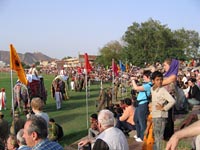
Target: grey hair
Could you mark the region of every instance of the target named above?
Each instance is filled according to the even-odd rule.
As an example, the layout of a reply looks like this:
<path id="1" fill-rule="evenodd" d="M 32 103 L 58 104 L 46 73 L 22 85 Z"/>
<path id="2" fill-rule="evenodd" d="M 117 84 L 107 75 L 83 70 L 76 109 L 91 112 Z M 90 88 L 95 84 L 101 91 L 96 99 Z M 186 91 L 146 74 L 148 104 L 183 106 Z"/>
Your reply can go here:
<path id="1" fill-rule="evenodd" d="M 48 132 L 47 124 L 46 122 L 42 117 L 33 115 L 33 116 L 30 117 L 27 121 L 27 122 L 30 121 L 31 123 L 28 129 L 28 133 L 29 135 L 34 132 L 36 132 L 38 137 L 38 138 L 45 139 L 47 138 Z"/>
<path id="2" fill-rule="evenodd" d="M 17 140 L 20 144 L 25 145 L 26 145 L 25 139 L 23 137 L 24 129 L 20 129 L 17 133 L 17 137 L 16 135 L 17 139 Z"/>
<path id="3" fill-rule="evenodd" d="M 103 109 L 105 110 L 101 110 L 98 115 L 98 121 L 102 126 L 104 129 L 111 126 L 114 126 L 114 114 L 109 110 Z"/>

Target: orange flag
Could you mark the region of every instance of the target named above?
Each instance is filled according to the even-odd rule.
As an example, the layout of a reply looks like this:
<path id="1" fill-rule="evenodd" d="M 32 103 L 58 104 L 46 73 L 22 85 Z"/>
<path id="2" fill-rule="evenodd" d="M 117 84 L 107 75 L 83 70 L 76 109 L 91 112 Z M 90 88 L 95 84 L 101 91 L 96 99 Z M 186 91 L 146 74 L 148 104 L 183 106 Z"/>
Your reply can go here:
<path id="1" fill-rule="evenodd" d="M 19 79 L 21 83 L 25 84 L 26 86 L 28 83 L 28 81 L 27 81 L 25 73 L 23 68 L 19 57 L 18 54 L 17 54 L 15 49 L 13 45 L 11 43 L 10 46 L 10 67 L 11 69 L 16 71 Z"/>
<path id="2" fill-rule="evenodd" d="M 84 56 L 85 60 L 85 68 L 87 71 L 87 73 L 91 73 L 89 72 L 93 69 L 92 68 L 89 62 L 88 58 L 88 54 L 86 52 Z"/>

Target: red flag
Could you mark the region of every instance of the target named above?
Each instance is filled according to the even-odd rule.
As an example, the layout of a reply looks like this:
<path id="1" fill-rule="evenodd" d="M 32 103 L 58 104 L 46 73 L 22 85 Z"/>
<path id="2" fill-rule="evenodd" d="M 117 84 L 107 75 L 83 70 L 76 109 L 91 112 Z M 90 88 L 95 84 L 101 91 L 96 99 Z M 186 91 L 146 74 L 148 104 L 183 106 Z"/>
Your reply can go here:
<path id="1" fill-rule="evenodd" d="M 113 58 L 112 61 L 112 71 L 113 71 L 115 76 L 118 76 L 118 68 L 117 63 L 116 65 Z"/>
<path id="2" fill-rule="evenodd" d="M 93 69 L 92 68 L 89 62 L 88 58 L 88 54 L 86 52 L 84 56 L 85 60 L 85 68 L 87 72 L 87 73 L 91 73 L 89 72 Z"/>
<path id="3" fill-rule="evenodd" d="M 28 81 L 27 81 L 25 73 L 23 68 L 19 57 L 13 45 L 11 43 L 10 48 L 10 67 L 11 69 L 16 71 L 19 79 L 20 81 L 21 82 L 26 85 L 28 84 Z"/>

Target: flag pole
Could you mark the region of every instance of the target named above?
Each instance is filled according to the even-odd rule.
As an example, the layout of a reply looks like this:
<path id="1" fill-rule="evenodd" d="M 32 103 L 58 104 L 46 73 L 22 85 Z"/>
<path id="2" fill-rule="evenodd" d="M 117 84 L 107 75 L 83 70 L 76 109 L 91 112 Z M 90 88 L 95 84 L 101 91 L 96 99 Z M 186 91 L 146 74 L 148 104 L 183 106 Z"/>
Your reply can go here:
<path id="1" fill-rule="evenodd" d="M 112 59 L 112 103 L 114 100 L 114 96 L 115 98 L 114 93 L 114 59 Z"/>
<path id="2" fill-rule="evenodd" d="M 11 92 L 12 96 L 11 94 L 12 102 L 12 117 L 14 121 L 14 98 L 13 94 L 14 96 L 13 91 L 13 73 L 11 68 Z M 15 134 L 15 123 L 13 124 L 14 128 L 13 126 L 14 132 Z"/>
<path id="3" fill-rule="evenodd" d="M 84 70 L 86 70 L 85 74 L 86 88 L 86 116 L 87 126 L 87 130 L 89 126 L 88 119 L 89 121 L 88 116 L 88 92 L 87 79 L 87 69 Z"/>
<path id="4" fill-rule="evenodd" d="M 85 84 L 86 96 L 86 116 L 87 124 L 87 128 L 89 128 L 89 119 L 88 115 L 89 117 L 88 112 L 88 98 L 90 93 L 89 94 L 88 91 L 88 85 L 89 87 L 90 89 L 90 81 L 89 82 L 89 86 L 88 83 L 88 74 L 91 70 L 91 67 L 89 62 L 87 53 L 86 52 L 84 56 L 85 60 L 85 80 L 86 86 Z M 89 88 L 89 93 L 90 91 L 90 90 Z"/>
<path id="5" fill-rule="evenodd" d="M 101 77 L 100 88 L 101 90 L 103 88 L 102 79 Z"/>

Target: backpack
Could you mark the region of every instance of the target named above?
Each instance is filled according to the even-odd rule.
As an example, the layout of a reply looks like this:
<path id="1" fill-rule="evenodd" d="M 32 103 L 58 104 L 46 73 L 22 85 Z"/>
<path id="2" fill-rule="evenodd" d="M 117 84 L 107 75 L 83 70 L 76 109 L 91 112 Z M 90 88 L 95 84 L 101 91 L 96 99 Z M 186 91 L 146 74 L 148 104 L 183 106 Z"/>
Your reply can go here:
<path id="1" fill-rule="evenodd" d="M 150 92 L 150 95 L 147 95 L 147 91 L 145 91 L 145 94 L 147 98 L 148 102 L 148 103 L 152 101 L 152 96 Z M 154 85 L 152 83 L 148 83 L 150 86 L 151 87 Z"/>
<path id="2" fill-rule="evenodd" d="M 60 126 L 60 125 L 56 123 L 57 129 L 57 138 L 58 136 L 57 140 L 61 140 L 64 135 L 64 134 L 62 126 Z"/>
<path id="3" fill-rule="evenodd" d="M 150 93 L 150 95 L 147 95 L 147 91 L 144 91 L 146 96 L 146 99 L 144 99 L 137 101 L 139 100 L 134 100 L 134 104 L 133 102 L 134 107 L 138 107 L 139 103 L 142 101 L 146 101 L 147 99 L 148 103 L 152 101 L 152 97 Z M 151 84 L 153 83 L 146 83 L 150 85 L 150 87 L 154 86 Z"/>

